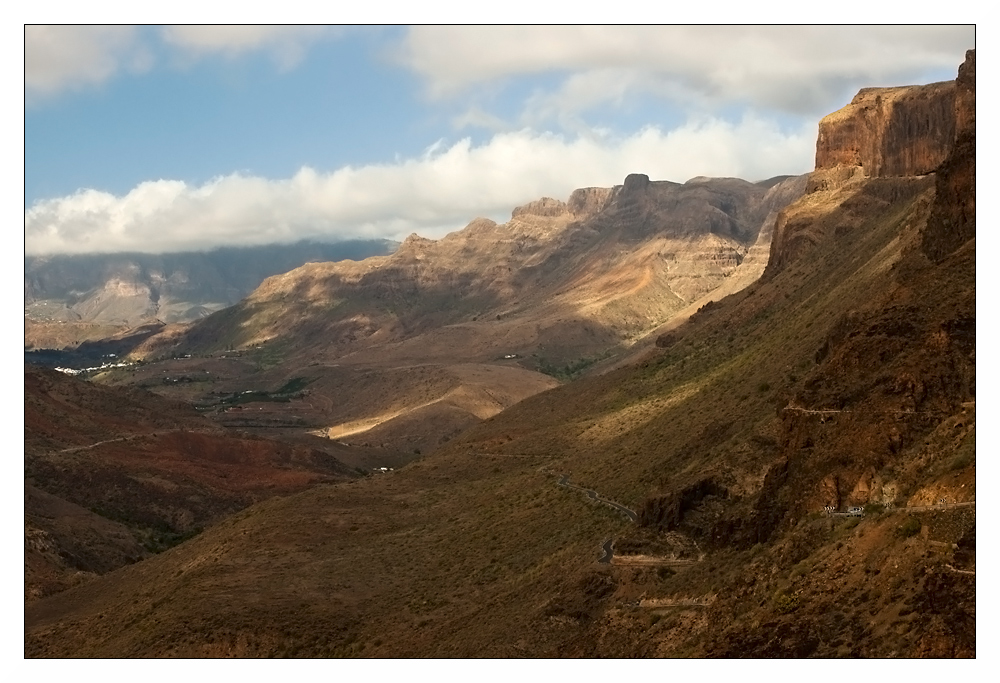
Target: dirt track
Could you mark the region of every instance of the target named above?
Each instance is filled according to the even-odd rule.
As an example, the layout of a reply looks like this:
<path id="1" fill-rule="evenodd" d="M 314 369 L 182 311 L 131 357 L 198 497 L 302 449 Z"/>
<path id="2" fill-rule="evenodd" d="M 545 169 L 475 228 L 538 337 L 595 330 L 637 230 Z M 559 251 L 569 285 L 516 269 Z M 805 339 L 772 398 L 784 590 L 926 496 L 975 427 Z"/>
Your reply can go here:
<path id="1" fill-rule="evenodd" d="M 944 510 L 962 507 L 975 506 L 976 501 L 968 501 L 970 502 L 950 503 L 926 506 L 916 506 L 899 508 L 900 511 L 909 512 L 918 512 L 929 511 Z"/>

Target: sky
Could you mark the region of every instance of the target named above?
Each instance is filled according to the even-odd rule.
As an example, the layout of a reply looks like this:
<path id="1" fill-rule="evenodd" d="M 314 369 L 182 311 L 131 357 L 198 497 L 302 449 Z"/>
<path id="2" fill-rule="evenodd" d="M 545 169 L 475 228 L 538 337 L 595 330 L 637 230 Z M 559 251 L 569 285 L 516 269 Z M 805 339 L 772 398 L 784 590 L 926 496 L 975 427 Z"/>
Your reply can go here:
<path id="1" fill-rule="evenodd" d="M 734 176 L 753 181 L 812 170 L 818 119 L 847 104 L 859 88 L 953 80 L 966 50 L 976 46 L 972 26 L 839 27 L 603 26 L 300 27 L 292 26 L 25 26 L 24 195 L 26 255 L 134 251 L 158 253 L 317 239 L 440 237 L 482 216 L 505 222 L 514 207 L 543 196 L 565 200 L 574 188 L 620 184 L 629 172 L 681 183 L 695 176 Z"/>

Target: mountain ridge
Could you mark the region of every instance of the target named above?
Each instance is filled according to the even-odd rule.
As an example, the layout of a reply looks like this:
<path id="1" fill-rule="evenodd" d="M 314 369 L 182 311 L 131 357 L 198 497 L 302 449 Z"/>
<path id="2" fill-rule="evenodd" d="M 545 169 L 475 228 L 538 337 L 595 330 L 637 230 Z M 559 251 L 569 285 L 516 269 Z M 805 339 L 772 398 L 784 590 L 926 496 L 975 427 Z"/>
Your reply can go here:
<path id="1" fill-rule="evenodd" d="M 411 234 L 392 255 L 334 263 L 311 263 L 267 279 L 242 302 L 183 329 L 167 330 L 140 343 L 130 356 L 147 362 L 144 368 L 108 373 L 102 382 L 153 382 L 157 359 L 192 356 L 187 365 L 213 371 L 208 359 L 238 353 L 258 370 L 227 383 L 228 391 L 262 390 L 298 377 L 310 378 L 314 399 L 308 408 L 298 403 L 274 407 L 306 419 L 314 434 L 350 434 L 351 441 L 426 453 L 485 416 L 482 405 L 504 408 L 529 395 L 579 375 L 652 339 L 656 328 L 685 316 L 707 301 L 743 287 L 760 275 L 767 257 L 766 247 L 779 210 L 804 191 L 805 177 L 789 177 L 757 184 L 737 179 L 697 179 L 682 185 L 633 173 L 618 187 L 576 189 L 565 202 L 546 197 L 513 209 L 506 224 L 480 218 L 436 241 Z M 394 376 L 395 392 L 385 388 L 382 407 L 370 403 L 371 383 L 357 384 L 370 371 Z M 480 399 L 502 376 L 505 388 L 499 401 Z M 211 396 L 186 394 L 187 400 L 209 401 Z M 369 433 L 356 430 L 359 424 L 379 425 Z M 416 411 L 428 427 L 416 430 Z M 351 413 L 335 406 L 352 405 Z"/>

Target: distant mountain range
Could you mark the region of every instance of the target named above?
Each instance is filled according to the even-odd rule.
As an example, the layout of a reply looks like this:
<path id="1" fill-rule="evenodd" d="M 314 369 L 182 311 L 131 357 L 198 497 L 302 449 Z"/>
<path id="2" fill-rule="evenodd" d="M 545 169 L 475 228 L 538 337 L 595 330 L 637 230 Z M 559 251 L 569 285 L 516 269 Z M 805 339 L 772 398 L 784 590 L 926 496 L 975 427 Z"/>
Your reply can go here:
<path id="1" fill-rule="evenodd" d="M 99 336 L 106 336 L 109 326 L 133 327 L 158 320 L 165 323 L 189 322 L 236 303 L 246 296 L 266 278 L 314 261 L 360 260 L 375 255 L 391 254 L 399 243 L 387 240 L 357 240 L 332 243 L 305 241 L 287 245 L 220 248 L 212 251 L 159 254 L 122 253 L 114 254 L 25 256 L 24 298 L 25 314 L 35 333 L 52 323 L 75 323 L 83 334 L 90 328 Z M 44 334 L 36 335 L 37 339 L 26 339 L 26 345 L 45 346 Z"/>

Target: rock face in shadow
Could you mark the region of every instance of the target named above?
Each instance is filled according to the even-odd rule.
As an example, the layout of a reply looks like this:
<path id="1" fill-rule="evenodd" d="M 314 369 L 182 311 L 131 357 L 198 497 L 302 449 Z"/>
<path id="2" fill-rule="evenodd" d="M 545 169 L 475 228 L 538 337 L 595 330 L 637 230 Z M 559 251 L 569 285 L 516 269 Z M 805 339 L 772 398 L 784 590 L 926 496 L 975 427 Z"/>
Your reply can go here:
<path id="1" fill-rule="evenodd" d="M 682 184 L 665 181 L 652 181 L 645 174 L 630 174 L 612 196 L 597 220 L 601 225 L 621 229 L 629 239 L 645 238 L 657 233 L 684 238 L 708 234 L 731 238 L 741 243 L 754 242 L 765 215 L 760 214 L 763 197 L 767 188 L 737 178 L 694 178 Z"/>
<path id="2" fill-rule="evenodd" d="M 653 526 L 665 531 L 669 531 L 680 527 L 687 513 L 699 505 L 708 497 L 724 498 L 727 494 L 727 490 L 712 478 L 706 478 L 667 495 L 655 496 L 645 499 L 639 513 L 639 519 L 638 523 L 642 526 Z"/>
<path id="3" fill-rule="evenodd" d="M 933 260 L 940 261 L 970 239 L 975 238 L 975 192 L 976 154 L 975 114 L 976 100 L 976 69 L 975 50 L 969 50 L 958 73 L 955 103 L 955 117 L 957 125 L 957 134 L 954 147 L 936 174 L 936 194 L 935 203 L 923 236 L 922 246 L 925 254 Z"/>

